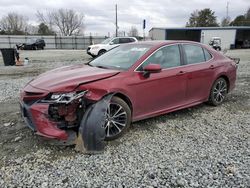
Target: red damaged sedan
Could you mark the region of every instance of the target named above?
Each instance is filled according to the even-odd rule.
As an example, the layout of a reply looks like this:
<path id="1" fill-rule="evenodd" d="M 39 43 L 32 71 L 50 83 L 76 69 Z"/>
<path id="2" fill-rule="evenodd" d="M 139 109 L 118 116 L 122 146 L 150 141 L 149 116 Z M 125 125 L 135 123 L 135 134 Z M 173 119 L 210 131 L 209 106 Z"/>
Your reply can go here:
<path id="1" fill-rule="evenodd" d="M 233 60 L 227 57 L 205 45 L 199 43 L 186 41 L 151 41 L 129 44 L 125 44 L 115 48 L 99 57 L 86 64 L 59 68 L 42 74 L 27 84 L 21 92 L 21 98 L 20 102 L 23 116 L 29 127 L 33 129 L 36 133 L 45 137 L 63 140 L 68 140 L 72 132 L 78 132 L 80 124 L 86 112 L 93 105 L 108 95 L 112 94 L 112 97 L 107 105 L 106 116 L 104 124 L 106 140 L 112 140 L 122 135 L 128 128 L 133 121 L 140 120 L 181 109 L 196 105 L 207 101 L 211 104 L 216 106 L 222 103 L 227 95 L 235 86 L 237 65 Z M 97 113 L 94 117 L 99 117 Z"/>

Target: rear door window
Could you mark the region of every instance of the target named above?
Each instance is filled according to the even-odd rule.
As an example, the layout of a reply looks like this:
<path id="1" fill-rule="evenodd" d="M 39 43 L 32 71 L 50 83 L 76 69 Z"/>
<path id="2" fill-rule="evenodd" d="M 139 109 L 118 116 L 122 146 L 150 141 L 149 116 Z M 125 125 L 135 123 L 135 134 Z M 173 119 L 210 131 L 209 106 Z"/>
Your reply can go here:
<path id="1" fill-rule="evenodd" d="M 207 50 L 203 48 L 206 61 L 210 60 L 212 57 L 212 56 Z"/>
<path id="2" fill-rule="evenodd" d="M 184 44 L 183 46 L 186 56 L 187 64 L 194 64 L 203 62 L 207 61 L 205 59 L 204 53 L 202 47 L 201 47 L 197 45 Z"/>
<path id="3" fill-rule="evenodd" d="M 120 42 L 121 44 L 124 43 L 129 43 L 130 41 L 130 39 L 128 38 L 120 38 Z"/>

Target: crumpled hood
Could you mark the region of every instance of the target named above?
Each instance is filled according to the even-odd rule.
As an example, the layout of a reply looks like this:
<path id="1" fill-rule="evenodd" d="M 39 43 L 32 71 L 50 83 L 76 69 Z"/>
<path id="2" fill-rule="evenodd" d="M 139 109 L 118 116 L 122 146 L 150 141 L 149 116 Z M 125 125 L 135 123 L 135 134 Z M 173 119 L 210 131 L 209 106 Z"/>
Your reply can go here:
<path id="1" fill-rule="evenodd" d="M 107 78 L 115 75 L 119 73 L 119 71 L 117 70 L 103 69 L 95 67 L 92 67 L 88 65 L 76 65 L 72 66 L 68 66 L 55 69 L 44 73 L 40 75 L 29 83 L 33 87 L 49 91 L 50 92 L 58 92 L 63 91 L 65 92 L 74 90 L 79 84 L 81 84 Z"/>

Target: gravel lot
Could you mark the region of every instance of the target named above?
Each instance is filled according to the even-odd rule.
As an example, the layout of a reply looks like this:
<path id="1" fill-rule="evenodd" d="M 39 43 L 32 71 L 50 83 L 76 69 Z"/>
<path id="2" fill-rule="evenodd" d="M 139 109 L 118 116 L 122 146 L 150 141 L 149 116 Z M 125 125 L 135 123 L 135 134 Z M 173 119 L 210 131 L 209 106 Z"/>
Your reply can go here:
<path id="1" fill-rule="evenodd" d="M 229 94 L 224 104 L 218 107 L 212 107 L 205 104 L 146 120 L 134 123 L 128 133 L 118 140 L 106 143 L 105 153 L 98 155 L 85 155 L 75 152 L 73 147 L 57 146 L 33 134 L 25 125 L 20 116 L 18 102 L 18 92 L 28 81 L 40 73 L 50 69 L 64 65 L 77 64 L 87 61 L 89 57 L 82 51 L 45 50 L 45 51 L 21 52 L 21 57 L 29 57 L 30 65 L 26 67 L 6 67 L 0 62 L 0 145 L 0 187 L 250 187 L 250 54 L 250 50 L 239 50 L 229 51 L 228 55 L 241 58 L 236 89 Z"/>

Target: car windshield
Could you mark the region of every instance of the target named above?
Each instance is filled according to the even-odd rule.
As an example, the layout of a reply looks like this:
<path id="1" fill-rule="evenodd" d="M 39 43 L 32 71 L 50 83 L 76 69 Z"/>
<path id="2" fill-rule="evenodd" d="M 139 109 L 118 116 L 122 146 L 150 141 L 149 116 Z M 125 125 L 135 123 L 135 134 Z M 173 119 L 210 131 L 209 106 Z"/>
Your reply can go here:
<path id="1" fill-rule="evenodd" d="M 109 38 L 107 39 L 100 43 L 103 44 L 108 44 L 111 40 L 113 38 Z"/>
<path id="2" fill-rule="evenodd" d="M 130 68 L 134 63 L 148 51 L 152 46 L 147 44 L 130 44 L 126 45 L 122 45 L 115 48 L 109 51 L 97 58 L 91 61 L 89 64 L 91 66 L 110 69 L 119 69 L 126 70 Z"/>

